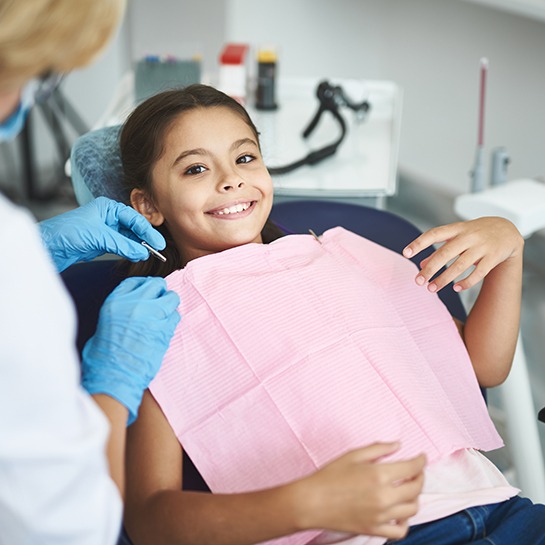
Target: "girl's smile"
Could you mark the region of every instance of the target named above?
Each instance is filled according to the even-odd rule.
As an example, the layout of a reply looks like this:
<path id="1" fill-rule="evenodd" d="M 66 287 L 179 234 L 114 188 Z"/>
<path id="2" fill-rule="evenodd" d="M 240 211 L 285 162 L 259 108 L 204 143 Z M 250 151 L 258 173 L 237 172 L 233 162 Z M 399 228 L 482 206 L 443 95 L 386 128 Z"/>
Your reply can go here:
<path id="1" fill-rule="evenodd" d="M 208 211 L 206 213 L 216 217 L 218 217 L 218 219 L 233 220 L 244 218 L 251 214 L 257 201 L 247 201 L 245 202 L 237 202 L 229 205 L 225 205 L 216 209 Z"/>

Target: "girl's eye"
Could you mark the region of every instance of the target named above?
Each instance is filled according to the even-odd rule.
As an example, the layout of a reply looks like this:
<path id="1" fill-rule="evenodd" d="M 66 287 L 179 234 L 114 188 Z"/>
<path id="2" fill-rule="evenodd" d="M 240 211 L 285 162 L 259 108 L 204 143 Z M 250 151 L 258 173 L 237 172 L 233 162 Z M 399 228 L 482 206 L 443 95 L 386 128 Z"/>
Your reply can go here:
<path id="1" fill-rule="evenodd" d="M 249 163 L 255 160 L 255 158 L 253 155 L 247 154 L 238 158 L 236 162 L 238 163 L 236 164 L 242 164 Z"/>
<path id="2" fill-rule="evenodd" d="M 206 169 L 203 165 L 194 165 L 187 169 L 184 173 L 184 174 L 189 175 L 194 175 L 203 173 Z"/>

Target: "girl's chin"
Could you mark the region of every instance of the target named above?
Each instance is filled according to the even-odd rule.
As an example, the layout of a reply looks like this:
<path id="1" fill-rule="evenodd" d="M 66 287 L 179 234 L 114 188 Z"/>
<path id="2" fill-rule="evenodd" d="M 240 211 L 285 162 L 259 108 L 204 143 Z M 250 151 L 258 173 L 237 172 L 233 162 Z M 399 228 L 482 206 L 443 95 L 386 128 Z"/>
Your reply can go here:
<path id="1" fill-rule="evenodd" d="M 247 244 L 254 243 L 262 243 L 261 233 L 257 234 L 250 234 L 247 236 L 239 236 L 231 238 L 224 240 L 222 246 L 224 250 L 236 247 Z"/>

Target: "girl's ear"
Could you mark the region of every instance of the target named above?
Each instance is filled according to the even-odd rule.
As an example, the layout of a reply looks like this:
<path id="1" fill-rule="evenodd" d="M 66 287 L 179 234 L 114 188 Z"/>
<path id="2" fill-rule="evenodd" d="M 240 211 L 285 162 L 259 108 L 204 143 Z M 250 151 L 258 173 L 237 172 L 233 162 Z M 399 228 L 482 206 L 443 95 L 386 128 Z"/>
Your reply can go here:
<path id="1" fill-rule="evenodd" d="M 164 221 L 164 217 L 160 211 L 155 206 L 149 195 L 141 189 L 136 188 L 131 191 L 130 200 L 132 207 L 141 214 L 154 226 L 158 226 L 162 225 Z"/>

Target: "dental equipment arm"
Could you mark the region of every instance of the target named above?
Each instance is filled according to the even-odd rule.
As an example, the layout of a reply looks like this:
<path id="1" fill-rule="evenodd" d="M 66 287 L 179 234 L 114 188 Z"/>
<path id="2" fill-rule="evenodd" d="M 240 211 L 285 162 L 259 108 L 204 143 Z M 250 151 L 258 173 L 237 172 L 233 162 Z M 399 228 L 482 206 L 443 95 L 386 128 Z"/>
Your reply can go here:
<path id="1" fill-rule="evenodd" d="M 274 167 L 270 167 L 269 171 L 271 175 L 279 175 L 286 174 L 305 165 L 314 165 L 335 154 L 338 148 L 345 137 L 347 130 L 346 123 L 340 112 L 340 107 L 344 106 L 349 108 L 357 114 L 360 120 L 364 119 L 370 108 L 370 103 L 366 100 L 358 104 L 351 101 L 346 95 L 340 86 L 333 86 L 326 80 L 320 82 L 316 90 L 316 95 L 319 102 L 319 106 L 316 114 L 302 133 L 303 138 L 307 139 L 316 128 L 322 116 L 326 112 L 330 112 L 339 125 L 340 129 L 340 134 L 334 142 L 316 150 L 310 152 L 303 158 L 287 165 Z"/>
<path id="2" fill-rule="evenodd" d="M 89 261 L 106 253 L 112 253 L 133 261 L 148 260 L 150 253 L 140 242 L 141 238 L 155 249 L 163 249 L 166 243 L 161 234 L 152 227 L 146 219 L 130 207 L 123 204 L 104 197 L 100 197 L 86 205 L 38 223 L 42 238 L 59 272 L 80 261 Z"/>

